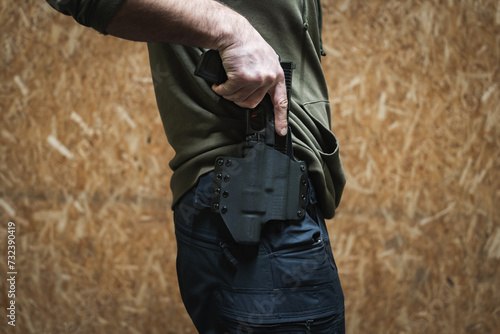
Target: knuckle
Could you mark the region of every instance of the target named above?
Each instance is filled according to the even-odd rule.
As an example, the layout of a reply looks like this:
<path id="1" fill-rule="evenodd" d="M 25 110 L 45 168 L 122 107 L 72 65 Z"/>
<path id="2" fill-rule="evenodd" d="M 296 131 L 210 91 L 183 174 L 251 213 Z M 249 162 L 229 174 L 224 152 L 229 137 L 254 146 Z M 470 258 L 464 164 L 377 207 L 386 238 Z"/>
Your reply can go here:
<path id="1" fill-rule="evenodd" d="M 278 102 L 278 106 L 282 109 L 286 109 L 288 106 L 288 100 L 286 99 L 282 99 Z"/>
<path id="2" fill-rule="evenodd" d="M 280 117 L 286 117 L 284 116 L 288 106 L 288 102 L 286 98 L 282 98 L 284 99 L 280 99 L 275 102 L 275 108 L 278 113 L 279 111 Z"/>
<path id="3" fill-rule="evenodd" d="M 275 72 L 270 72 L 268 76 L 269 80 L 269 81 L 274 83 L 275 82 L 279 79 L 279 74 Z"/>
<path id="4" fill-rule="evenodd" d="M 262 86 L 266 81 L 266 77 L 262 73 L 258 72 L 251 74 L 247 77 L 248 81 L 249 82 L 256 86 Z"/>

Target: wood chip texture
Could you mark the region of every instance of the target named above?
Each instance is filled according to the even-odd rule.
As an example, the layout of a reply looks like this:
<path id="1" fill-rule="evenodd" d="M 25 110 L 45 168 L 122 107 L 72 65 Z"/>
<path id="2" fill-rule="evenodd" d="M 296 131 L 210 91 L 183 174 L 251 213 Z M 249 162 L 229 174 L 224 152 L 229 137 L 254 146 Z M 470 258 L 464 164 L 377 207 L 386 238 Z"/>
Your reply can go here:
<path id="1" fill-rule="evenodd" d="M 322 60 L 329 87 L 333 123 L 332 128 L 340 142 L 347 179 L 346 191 L 335 218 L 327 223 L 346 298 L 346 333 L 500 333 L 500 2 L 491 0 L 386 0 L 323 0 L 323 42 L 327 56 Z M 0 225 L 0 253 L 6 256 L 7 222 L 16 222 L 17 322 L 11 333 L 196 333 L 180 300 L 175 272 L 176 246 L 172 223 L 169 161 L 174 154 L 165 137 L 156 106 L 145 44 L 105 37 L 52 10 L 44 1 L 0 2 Z M 6 280 L 0 281 L 2 322 L 6 322 Z M 0 272 L 7 273 L 6 259 L 0 261 Z"/>

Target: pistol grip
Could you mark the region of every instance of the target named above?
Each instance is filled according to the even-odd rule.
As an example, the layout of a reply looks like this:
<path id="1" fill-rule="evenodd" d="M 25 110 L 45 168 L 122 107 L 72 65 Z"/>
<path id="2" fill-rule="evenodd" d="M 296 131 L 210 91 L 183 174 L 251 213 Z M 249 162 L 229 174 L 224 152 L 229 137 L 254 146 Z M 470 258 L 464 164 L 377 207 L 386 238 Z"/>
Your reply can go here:
<path id="1" fill-rule="evenodd" d="M 227 76 L 223 66 L 221 58 L 218 51 L 214 50 L 208 50 L 203 53 L 199 62 L 198 63 L 194 73 L 195 75 L 204 79 L 210 84 L 215 84 L 219 85 L 227 81 Z"/>

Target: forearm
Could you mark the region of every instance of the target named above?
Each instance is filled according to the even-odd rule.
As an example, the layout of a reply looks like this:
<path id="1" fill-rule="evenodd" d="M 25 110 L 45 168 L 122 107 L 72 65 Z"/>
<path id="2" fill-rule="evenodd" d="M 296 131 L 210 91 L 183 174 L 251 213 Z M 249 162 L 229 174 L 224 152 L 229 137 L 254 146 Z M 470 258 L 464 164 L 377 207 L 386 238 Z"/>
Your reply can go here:
<path id="1" fill-rule="evenodd" d="M 245 18 L 228 7 L 214 0 L 191 0 L 187 1 L 171 0 L 126 0 L 111 20 L 106 30 L 110 34 L 122 38 L 139 41 L 153 41 L 168 42 L 219 50 L 228 76 L 228 81 L 220 86 L 214 86 L 214 90 L 220 95 L 243 107 L 254 108 L 262 99 L 266 92 L 270 94 L 275 108 L 277 132 L 282 135 L 286 132 L 286 110 L 287 100 L 283 74 L 276 53 Z"/>
<path id="2" fill-rule="evenodd" d="M 226 6 L 214 0 L 191 0 L 187 1 L 169 0 L 126 0 L 111 20 L 107 28 L 107 33 L 121 38 L 138 41 L 155 41 L 176 43 L 186 45 L 220 50 L 240 41 L 248 34 L 257 33 L 246 19 Z"/>
<path id="3" fill-rule="evenodd" d="M 174 43 L 219 50 L 228 79 L 225 83 L 212 87 L 216 93 L 244 108 L 255 108 L 267 92 L 271 97 L 275 109 L 276 131 L 283 136 L 287 128 L 286 112 L 287 100 L 284 76 L 275 51 L 243 16 L 215 0 L 124 0 L 108 0 L 109 2 L 97 0 L 47 0 L 55 9 L 67 15 L 71 15 L 81 24 L 93 27 L 103 33 L 107 33 L 125 39 L 138 41 Z"/>

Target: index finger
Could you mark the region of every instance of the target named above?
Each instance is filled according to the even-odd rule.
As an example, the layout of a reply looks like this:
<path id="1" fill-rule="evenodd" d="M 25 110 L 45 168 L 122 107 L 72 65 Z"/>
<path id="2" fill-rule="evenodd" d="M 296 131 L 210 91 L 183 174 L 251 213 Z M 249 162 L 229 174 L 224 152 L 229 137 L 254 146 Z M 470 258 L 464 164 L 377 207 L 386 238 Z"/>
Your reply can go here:
<path id="1" fill-rule="evenodd" d="M 288 101 L 287 94 L 286 85 L 284 80 L 282 80 L 269 91 L 270 96 L 274 107 L 275 123 L 275 130 L 277 134 L 284 137 L 287 133 L 288 124 L 287 123 Z"/>

